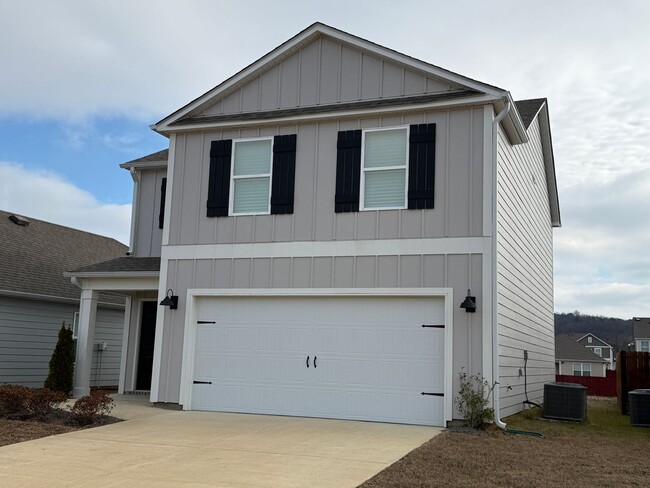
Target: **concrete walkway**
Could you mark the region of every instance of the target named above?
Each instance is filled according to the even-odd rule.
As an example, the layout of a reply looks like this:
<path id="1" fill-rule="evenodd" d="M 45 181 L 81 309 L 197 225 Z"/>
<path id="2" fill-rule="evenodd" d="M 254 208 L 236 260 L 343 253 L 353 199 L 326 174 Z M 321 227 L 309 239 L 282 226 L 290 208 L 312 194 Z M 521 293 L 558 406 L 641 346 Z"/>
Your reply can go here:
<path id="1" fill-rule="evenodd" d="M 0 448 L 0 485 L 13 488 L 26 487 L 182 487 L 355 487 L 440 432 L 437 428 L 361 422 L 238 414 L 172 411 L 153 407 L 136 397 L 130 400 L 120 397 L 113 414 L 128 421 L 106 426 L 54 436 Z"/>

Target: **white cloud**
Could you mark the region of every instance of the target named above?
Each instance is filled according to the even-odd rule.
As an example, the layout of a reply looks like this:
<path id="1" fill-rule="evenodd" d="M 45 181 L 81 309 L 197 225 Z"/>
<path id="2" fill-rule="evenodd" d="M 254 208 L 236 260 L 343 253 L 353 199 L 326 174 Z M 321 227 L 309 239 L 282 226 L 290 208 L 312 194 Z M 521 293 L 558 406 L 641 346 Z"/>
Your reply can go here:
<path id="1" fill-rule="evenodd" d="M 128 245 L 129 239 L 131 212 L 131 205 L 107 204 L 98 202 L 94 196 L 66 181 L 60 176 L 50 172 L 29 170 L 19 164 L 0 161 L 0 209 L 30 217 L 114 238 Z"/>

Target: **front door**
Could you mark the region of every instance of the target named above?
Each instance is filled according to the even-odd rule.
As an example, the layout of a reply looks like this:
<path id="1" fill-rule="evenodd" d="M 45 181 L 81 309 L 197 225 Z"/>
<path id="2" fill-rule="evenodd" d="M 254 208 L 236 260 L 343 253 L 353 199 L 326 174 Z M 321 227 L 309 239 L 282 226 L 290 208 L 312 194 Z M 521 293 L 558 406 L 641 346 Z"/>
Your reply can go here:
<path id="1" fill-rule="evenodd" d="M 138 353 L 138 358 L 136 382 L 136 390 L 150 390 L 151 386 L 155 332 L 157 309 L 158 305 L 156 301 L 146 301 L 141 303 L 142 310 L 142 314 L 140 332 L 140 339 Z"/>

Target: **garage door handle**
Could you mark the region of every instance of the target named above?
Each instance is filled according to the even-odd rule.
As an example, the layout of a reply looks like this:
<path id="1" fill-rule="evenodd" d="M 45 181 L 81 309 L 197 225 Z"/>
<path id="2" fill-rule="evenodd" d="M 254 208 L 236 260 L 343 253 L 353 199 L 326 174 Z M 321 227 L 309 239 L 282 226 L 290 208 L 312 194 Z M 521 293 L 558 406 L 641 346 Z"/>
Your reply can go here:
<path id="1" fill-rule="evenodd" d="M 309 362 L 310 356 L 307 356 L 306 363 L 307 368 L 311 367 L 309 366 Z"/>
<path id="2" fill-rule="evenodd" d="M 314 364 L 314 368 L 317 368 L 317 356 L 314 356 L 313 363 Z"/>

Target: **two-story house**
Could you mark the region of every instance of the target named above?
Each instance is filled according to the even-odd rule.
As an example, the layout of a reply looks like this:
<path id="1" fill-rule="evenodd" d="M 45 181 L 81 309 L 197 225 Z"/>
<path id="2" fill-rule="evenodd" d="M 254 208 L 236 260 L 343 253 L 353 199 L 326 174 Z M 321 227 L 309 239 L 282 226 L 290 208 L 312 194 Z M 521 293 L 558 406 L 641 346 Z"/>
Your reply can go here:
<path id="1" fill-rule="evenodd" d="M 169 139 L 169 150 L 121 165 L 132 172 L 135 187 L 132 256 L 69 273 L 82 286 L 82 340 L 90 345 L 97 292 L 108 289 L 125 292 L 131 321 L 126 330 L 120 391 L 149 390 L 151 402 L 183 405 L 183 409 L 259 413 L 439 425 L 458 417 L 453 405 L 463 370 L 499 383 L 494 399 L 498 417 L 521 411 L 525 395 L 540 402 L 545 382 L 554 381 L 553 282 L 552 229 L 560 224 L 547 100 L 514 101 L 508 91 L 443 69 L 317 22 L 151 128 Z M 77 376 L 76 394 L 87 391 L 87 376 Z"/>
<path id="2" fill-rule="evenodd" d="M 640 352 L 650 352 L 650 318 L 646 317 L 633 317 L 634 326 L 633 333 L 635 351 Z"/>
<path id="3" fill-rule="evenodd" d="M 591 333 L 585 334 L 572 334 L 573 338 L 580 344 L 596 355 L 606 360 L 607 362 L 607 369 L 611 370 L 615 369 L 615 357 L 614 348 L 603 340 Z"/>

